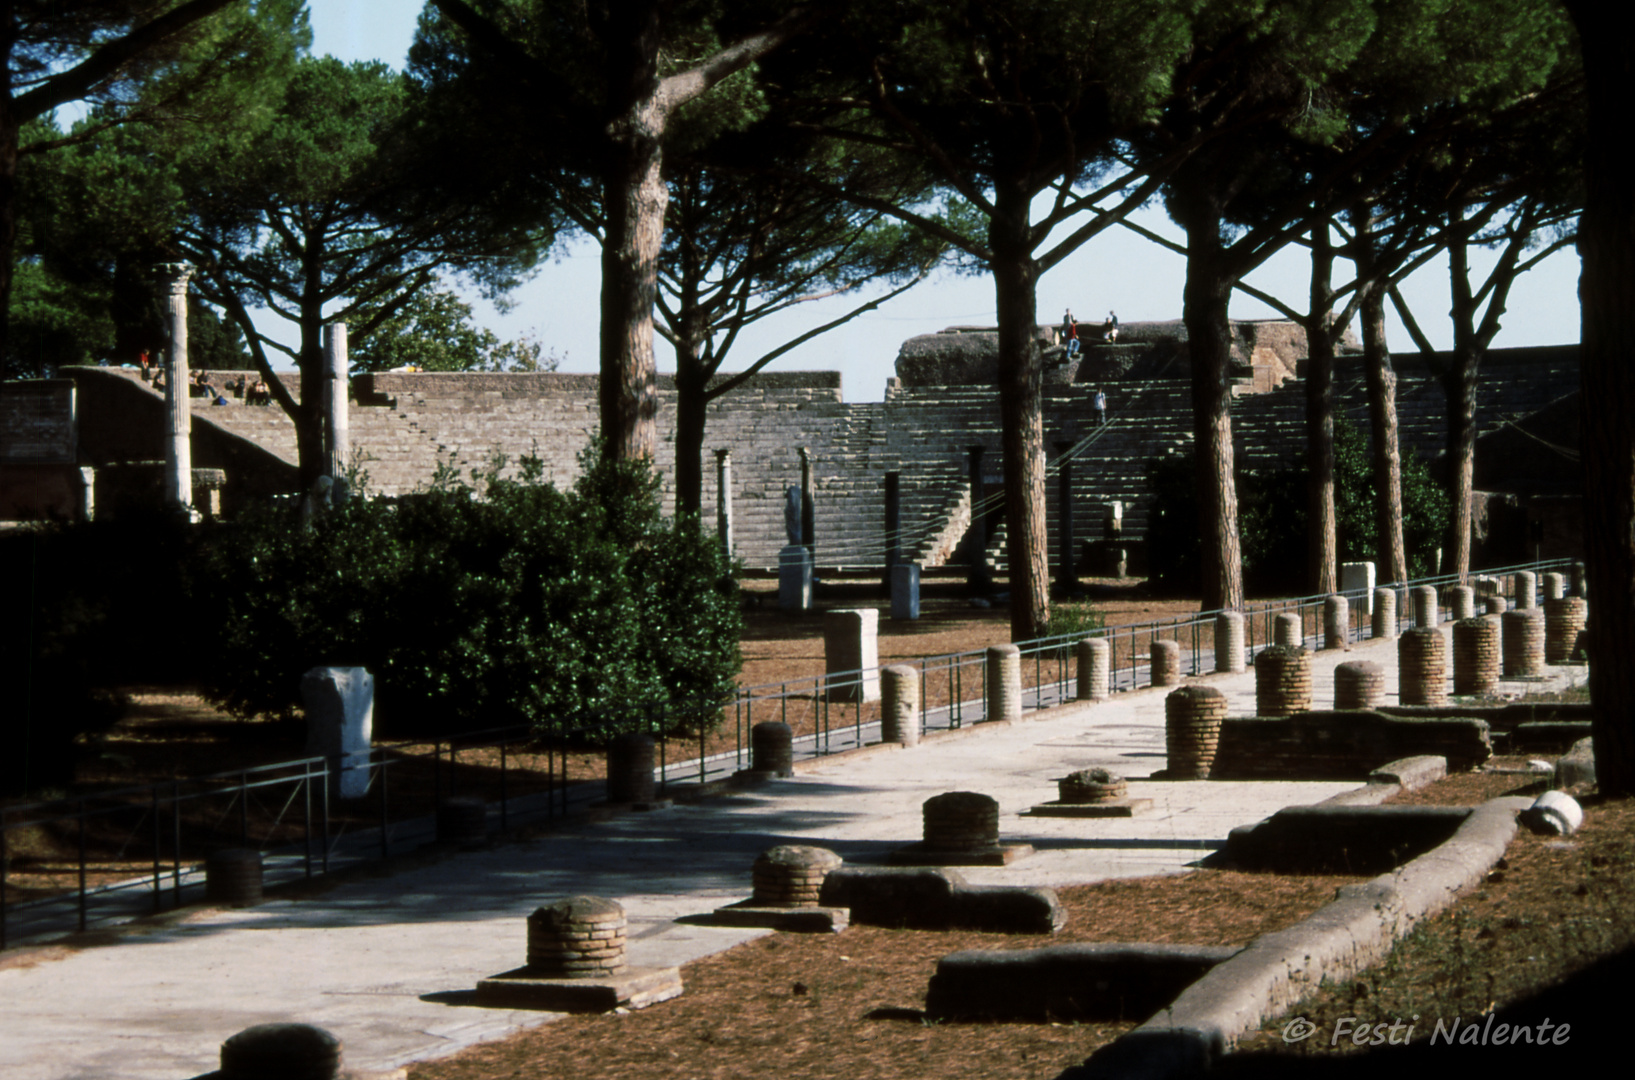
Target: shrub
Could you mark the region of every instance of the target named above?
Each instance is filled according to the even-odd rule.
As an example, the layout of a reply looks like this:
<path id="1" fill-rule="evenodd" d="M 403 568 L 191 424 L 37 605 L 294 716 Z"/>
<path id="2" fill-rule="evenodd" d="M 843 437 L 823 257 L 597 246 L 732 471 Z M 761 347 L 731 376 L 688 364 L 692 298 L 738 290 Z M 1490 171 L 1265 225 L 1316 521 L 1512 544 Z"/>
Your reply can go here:
<path id="1" fill-rule="evenodd" d="M 565 722 L 613 731 L 649 721 L 652 704 L 684 699 L 696 707 L 662 722 L 694 725 L 730 692 L 738 667 L 739 611 L 719 586 L 731 571 L 717 546 L 690 527 L 671 528 L 657 513 L 656 479 L 646 465 L 605 465 L 588 459 L 584 477 L 568 492 L 539 482 L 540 462 L 525 458 L 520 479 L 500 479 L 501 461 L 464 482 L 445 473 L 432 490 L 394 501 L 354 499 L 300 528 L 286 512 L 268 511 L 216 531 L 209 546 L 210 586 L 199 593 L 204 616 L 221 629 L 215 660 L 204 682 L 211 696 L 236 714 L 289 713 L 299 707 L 299 676 L 314 665 L 365 666 L 375 675 L 379 728 L 390 733 L 466 731 L 525 723 L 541 728 Z"/>
<path id="2" fill-rule="evenodd" d="M 1239 471 L 1237 479 L 1240 542 L 1246 587 L 1265 593 L 1298 593 L 1305 589 L 1308 579 L 1306 470 L 1302 468 Z M 1172 457 L 1151 463 L 1147 481 L 1155 496 L 1148 539 L 1151 583 L 1156 590 L 1174 595 L 1195 595 L 1199 587 L 1200 555 L 1193 461 L 1188 457 Z M 1376 498 L 1367 439 L 1355 425 L 1338 418 L 1335 427 L 1335 468 L 1337 535 L 1341 561 L 1374 560 L 1378 547 L 1374 503 Z M 1418 454 L 1405 447 L 1402 457 L 1403 522 L 1410 577 L 1424 577 L 1434 572 L 1434 553 L 1449 517 L 1449 501 Z"/>

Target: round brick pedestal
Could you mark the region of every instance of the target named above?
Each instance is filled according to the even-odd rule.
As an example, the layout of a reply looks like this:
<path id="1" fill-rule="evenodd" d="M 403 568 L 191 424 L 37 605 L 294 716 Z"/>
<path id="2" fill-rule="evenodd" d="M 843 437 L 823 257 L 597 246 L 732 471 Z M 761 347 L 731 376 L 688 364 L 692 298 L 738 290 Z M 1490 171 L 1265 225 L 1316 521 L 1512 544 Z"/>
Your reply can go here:
<path id="1" fill-rule="evenodd" d="M 617 736 L 609 742 L 607 753 L 607 799 L 615 803 L 647 803 L 656 799 L 656 783 L 654 775 L 655 743 L 647 734 L 633 733 Z"/>
<path id="2" fill-rule="evenodd" d="M 1246 670 L 1245 635 L 1245 618 L 1240 612 L 1223 612 L 1216 617 L 1214 628 L 1215 671 L 1219 673 L 1240 673 Z"/>
<path id="3" fill-rule="evenodd" d="M 1415 628 L 1433 628 L 1439 625 L 1440 619 L 1437 591 L 1434 586 L 1419 586 L 1412 589 L 1412 596 L 1414 623 Z"/>
<path id="4" fill-rule="evenodd" d="M 1126 798 L 1128 793 L 1127 780 L 1103 769 L 1077 771 L 1058 781 L 1059 801 L 1066 804 L 1085 805 L 1105 804 Z"/>
<path id="5" fill-rule="evenodd" d="M 1497 685 L 1501 669 L 1499 623 L 1494 619 L 1473 617 L 1460 620 L 1453 625 L 1454 677 L 1454 689 L 1456 694 L 1478 694 L 1487 692 Z"/>
<path id="6" fill-rule="evenodd" d="M 789 725 L 775 720 L 754 724 L 751 730 L 751 766 L 754 771 L 768 773 L 781 777 L 793 777 L 792 730 Z"/>
<path id="7" fill-rule="evenodd" d="M 1579 636 L 1587 625 L 1587 603 L 1576 595 L 1546 602 L 1544 609 L 1546 641 L 1546 662 L 1553 665 L 1563 664 L 1570 660 L 1576 648 Z"/>
<path id="8" fill-rule="evenodd" d="M 923 845 L 926 849 L 941 852 L 978 853 L 997 849 L 999 842 L 999 811 L 997 801 L 987 795 L 971 792 L 950 792 L 930 798 L 923 805 Z"/>
<path id="9" fill-rule="evenodd" d="M 1535 573 L 1531 571 L 1518 571 L 1514 576 L 1514 608 L 1522 610 L 1534 609 L 1537 605 L 1537 581 Z"/>
<path id="10" fill-rule="evenodd" d="M 758 906 L 779 907 L 817 906 L 823 881 L 829 872 L 842 865 L 842 859 L 832 851 L 818 847 L 795 845 L 784 845 L 770 849 L 757 858 L 753 868 L 753 903 Z"/>
<path id="11" fill-rule="evenodd" d="M 1373 608 L 1371 620 L 1371 629 L 1372 637 L 1377 640 L 1395 640 L 1398 635 L 1397 608 L 1397 596 L 1395 590 L 1381 587 L 1373 591 Z"/>
<path id="12" fill-rule="evenodd" d="M 1542 676 L 1545 658 L 1545 618 L 1542 610 L 1537 607 L 1506 612 L 1502 617 L 1502 635 L 1503 671 L 1505 678 L 1525 678 Z"/>
<path id="13" fill-rule="evenodd" d="M 1165 702 L 1166 726 L 1167 774 L 1171 779 L 1207 779 L 1215 758 L 1221 725 L 1226 716 L 1227 700 L 1220 691 L 1212 687 L 1195 685 L 1180 688 L 1167 695 Z"/>
<path id="14" fill-rule="evenodd" d="M 330 1032 L 312 1025 L 296 1023 L 267 1023 L 245 1029 L 227 1039 L 220 1048 L 220 1080 L 335 1080 L 340 1076 L 343 1043 Z"/>
<path id="15" fill-rule="evenodd" d="M 1440 630 L 1424 627 L 1418 627 L 1402 634 L 1399 643 L 1399 699 L 1402 705 L 1441 705 L 1447 702 L 1446 681 L 1446 645 Z"/>
<path id="16" fill-rule="evenodd" d="M 881 668 L 882 706 L 882 741 L 910 747 L 919 744 L 921 732 L 919 672 L 914 666 L 899 664 Z"/>
<path id="17" fill-rule="evenodd" d="M 1156 687 L 1177 686 L 1182 682 L 1179 642 L 1170 640 L 1153 641 L 1151 648 L 1151 684 Z"/>
<path id="18" fill-rule="evenodd" d="M 263 867 L 261 853 L 255 849 L 229 848 L 210 853 L 206 859 L 206 902 L 228 907 L 241 908 L 255 906 L 263 902 Z"/>
<path id="19" fill-rule="evenodd" d="M 1111 647 L 1105 638 L 1085 638 L 1078 643 L 1078 682 L 1077 695 L 1080 700 L 1102 701 L 1110 695 Z"/>
<path id="20" fill-rule="evenodd" d="M 453 843 L 465 846 L 482 845 L 487 840 L 486 824 L 487 806 L 482 798 L 474 796 L 452 796 L 442 799 L 437 806 L 435 820 L 437 841 L 447 843 Z"/>
<path id="21" fill-rule="evenodd" d="M 1256 715 L 1263 717 L 1280 717 L 1311 710 L 1311 685 L 1310 654 L 1303 648 L 1275 645 L 1262 651 L 1255 660 L 1256 684 Z"/>
<path id="22" fill-rule="evenodd" d="M 986 651 L 987 685 L 986 720 L 1020 720 L 1022 716 L 1020 650 L 1016 645 L 1007 644 L 988 647 Z"/>
<path id="23" fill-rule="evenodd" d="M 1384 694 L 1385 678 L 1383 669 L 1379 664 L 1366 661 L 1353 661 L 1340 664 L 1334 670 L 1334 708 L 1338 710 L 1351 709 L 1372 709 Z"/>
<path id="24" fill-rule="evenodd" d="M 1326 598 L 1324 602 L 1324 628 L 1323 649 L 1342 649 L 1348 646 L 1350 618 L 1348 598 L 1336 594 Z"/>
<path id="25" fill-rule="evenodd" d="M 627 921 L 622 906 L 615 901 L 589 896 L 575 896 L 538 909 L 529 917 L 527 963 L 535 977 L 570 979 L 598 978 L 618 974 L 625 966 Z"/>

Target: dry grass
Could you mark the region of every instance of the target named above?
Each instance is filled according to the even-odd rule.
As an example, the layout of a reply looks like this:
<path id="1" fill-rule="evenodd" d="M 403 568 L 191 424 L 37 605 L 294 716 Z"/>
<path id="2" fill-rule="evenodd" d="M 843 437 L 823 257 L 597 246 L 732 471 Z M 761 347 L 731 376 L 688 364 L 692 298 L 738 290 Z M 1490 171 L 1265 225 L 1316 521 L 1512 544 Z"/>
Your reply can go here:
<path id="1" fill-rule="evenodd" d="M 839 935 L 772 935 L 685 966 L 683 997 L 633 1014 L 573 1017 L 410 1069 L 411 1080 L 478 1080 L 570 1076 L 583 1080 L 656 1076 L 730 1078 L 774 1075 L 788 1078 L 1053 1076 L 1144 1018 L 1102 1023 L 928 1023 L 920 1016 L 928 981 L 940 957 L 965 949 L 1023 949 L 1070 941 L 1156 941 L 1197 944 L 1234 944 L 1291 924 L 1324 904 L 1344 877 L 1288 877 L 1220 871 L 1199 871 L 1176 876 L 1104 883 L 1058 890 L 1070 918 L 1064 931 L 1052 938 L 960 932 L 930 932 L 855 926 Z"/>

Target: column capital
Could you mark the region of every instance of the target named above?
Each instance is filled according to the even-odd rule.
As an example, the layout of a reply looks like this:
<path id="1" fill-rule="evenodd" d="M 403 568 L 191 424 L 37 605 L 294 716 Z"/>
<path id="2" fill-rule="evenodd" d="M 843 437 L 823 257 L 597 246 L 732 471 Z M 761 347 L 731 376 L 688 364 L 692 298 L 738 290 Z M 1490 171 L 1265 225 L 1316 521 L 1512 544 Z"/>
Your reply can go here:
<path id="1" fill-rule="evenodd" d="M 730 460 L 731 452 L 730 448 L 719 448 L 714 451 L 719 464 Z"/>
<path id="2" fill-rule="evenodd" d="M 195 268 L 189 264 L 181 262 L 155 264 L 154 269 L 161 295 L 174 296 L 186 294 L 188 282 L 194 272 Z"/>

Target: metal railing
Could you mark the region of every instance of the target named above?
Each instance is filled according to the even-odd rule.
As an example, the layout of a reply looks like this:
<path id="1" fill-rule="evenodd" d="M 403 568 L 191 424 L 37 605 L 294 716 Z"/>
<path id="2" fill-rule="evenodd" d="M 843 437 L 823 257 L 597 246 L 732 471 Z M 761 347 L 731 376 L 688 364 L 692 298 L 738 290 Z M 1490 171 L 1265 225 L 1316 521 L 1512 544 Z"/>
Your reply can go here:
<path id="1" fill-rule="evenodd" d="M 660 794 L 683 782 L 707 783 L 749 766 L 750 732 L 756 723 L 775 719 L 791 726 L 796 758 L 822 757 L 880 739 L 879 667 L 740 688 L 725 704 L 664 703 L 398 745 L 383 745 L 343 759 L 306 758 L 203 776 L 0 808 L 0 950 L 17 937 L 88 926 L 100 918 L 130 917 L 178 906 L 202 890 L 204 858 L 223 846 L 252 847 L 263 853 L 266 880 L 272 884 L 309 878 L 434 839 L 436 806 L 446 796 L 475 793 L 497 808 L 499 829 L 557 817 L 596 799 L 603 790 L 593 777 L 573 778 L 568 764 L 573 753 L 596 753 L 600 733 L 637 728 L 655 736 Z M 1183 674 L 1214 671 L 1214 612 L 1115 626 L 1021 643 L 1024 709 L 1042 709 L 1076 698 L 1078 641 L 1099 636 L 1109 641 L 1111 690 L 1124 693 L 1151 684 L 1150 654 L 1155 641 L 1181 641 Z M 921 733 L 957 729 L 986 720 L 987 680 L 986 649 L 898 661 L 919 669 Z M 1292 612 L 1321 639 L 1323 595 L 1252 604 L 1244 610 L 1246 662 L 1270 643 L 1275 616 Z M 1391 585 L 1399 594 L 1398 629 L 1412 621 L 1407 598 L 1412 586 L 1458 584 L 1455 575 Z M 342 779 L 360 769 L 367 773 L 363 798 L 337 799 Z M 1569 559 L 1489 570 L 1483 575 L 1511 578 L 1517 570 L 1566 569 Z M 1345 632 L 1350 642 L 1367 637 L 1369 621 L 1355 605 Z"/>

